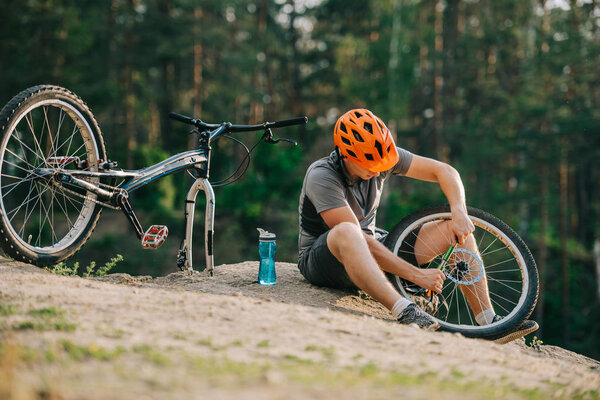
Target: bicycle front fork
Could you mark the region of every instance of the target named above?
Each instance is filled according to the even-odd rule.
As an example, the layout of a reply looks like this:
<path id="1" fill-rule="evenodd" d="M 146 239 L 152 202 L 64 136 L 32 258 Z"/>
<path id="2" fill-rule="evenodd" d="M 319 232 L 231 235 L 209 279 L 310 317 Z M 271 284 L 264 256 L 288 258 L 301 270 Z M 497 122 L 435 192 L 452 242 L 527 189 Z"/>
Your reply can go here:
<path id="1" fill-rule="evenodd" d="M 193 272 L 192 253 L 192 239 L 196 196 L 200 190 L 204 191 L 206 198 L 205 227 L 205 249 L 206 267 L 205 271 L 209 276 L 213 276 L 213 268 L 214 264 L 213 251 L 214 217 L 214 192 L 207 178 L 198 178 L 191 187 L 186 197 L 185 216 L 185 237 L 178 252 L 177 263 L 178 267 L 182 270 Z"/>

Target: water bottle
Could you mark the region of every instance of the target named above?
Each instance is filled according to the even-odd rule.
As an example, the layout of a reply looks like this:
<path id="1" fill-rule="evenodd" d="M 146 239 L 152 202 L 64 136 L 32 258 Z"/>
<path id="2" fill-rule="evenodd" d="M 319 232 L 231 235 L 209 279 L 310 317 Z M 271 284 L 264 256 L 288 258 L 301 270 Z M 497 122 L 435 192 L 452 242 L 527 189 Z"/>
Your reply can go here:
<path id="1" fill-rule="evenodd" d="M 256 228 L 259 232 L 259 249 L 260 263 L 258 277 L 259 284 L 264 285 L 273 285 L 276 283 L 275 262 L 274 258 L 276 250 L 276 235 L 260 228 Z"/>

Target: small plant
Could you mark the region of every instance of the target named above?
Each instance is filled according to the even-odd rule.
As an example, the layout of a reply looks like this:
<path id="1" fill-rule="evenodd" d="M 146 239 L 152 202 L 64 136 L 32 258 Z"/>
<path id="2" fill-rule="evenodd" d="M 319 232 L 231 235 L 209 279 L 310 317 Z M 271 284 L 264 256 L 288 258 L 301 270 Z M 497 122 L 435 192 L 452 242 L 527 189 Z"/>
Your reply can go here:
<path id="1" fill-rule="evenodd" d="M 95 262 L 92 262 L 86 269 L 86 273 L 83 274 L 84 277 L 98 277 L 106 275 L 111 269 L 115 267 L 117 263 L 121 262 L 124 258 L 121 254 L 117 254 L 116 257 L 111 258 L 110 261 L 106 262 L 104 266 L 99 268 L 95 272 L 94 270 L 95 266 Z"/>
<path id="2" fill-rule="evenodd" d="M 96 269 L 96 262 L 92 261 L 85 269 L 85 272 L 81 275 L 86 278 L 104 276 L 120 262 L 124 259 L 122 255 L 118 254 L 107 262 L 103 266 Z M 45 267 L 46 270 L 56 275 L 69 276 L 76 276 L 80 267 L 79 262 L 75 262 L 71 268 L 64 262 L 60 263 L 49 267 Z"/>
<path id="3" fill-rule="evenodd" d="M 48 267 L 45 267 L 44 269 L 54 274 L 64 276 L 72 276 L 76 275 L 79 268 L 79 263 L 77 262 L 71 267 L 70 267 L 64 262 Z"/>
<path id="4" fill-rule="evenodd" d="M 528 346 L 537 351 L 541 351 L 541 346 L 543 345 L 543 341 L 537 338 L 537 336 L 534 336 Z"/>

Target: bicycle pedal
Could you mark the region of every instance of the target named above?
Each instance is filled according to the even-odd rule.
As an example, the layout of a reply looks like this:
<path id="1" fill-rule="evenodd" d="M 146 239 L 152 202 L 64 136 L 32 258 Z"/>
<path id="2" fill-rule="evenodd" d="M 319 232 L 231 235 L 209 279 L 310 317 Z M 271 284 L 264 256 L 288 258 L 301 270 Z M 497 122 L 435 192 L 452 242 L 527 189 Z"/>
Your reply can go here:
<path id="1" fill-rule="evenodd" d="M 141 243 L 142 247 L 146 249 L 156 249 L 160 247 L 165 241 L 168 235 L 168 230 L 167 226 L 161 225 L 151 225 L 148 229 L 144 234 L 142 238 Z"/>

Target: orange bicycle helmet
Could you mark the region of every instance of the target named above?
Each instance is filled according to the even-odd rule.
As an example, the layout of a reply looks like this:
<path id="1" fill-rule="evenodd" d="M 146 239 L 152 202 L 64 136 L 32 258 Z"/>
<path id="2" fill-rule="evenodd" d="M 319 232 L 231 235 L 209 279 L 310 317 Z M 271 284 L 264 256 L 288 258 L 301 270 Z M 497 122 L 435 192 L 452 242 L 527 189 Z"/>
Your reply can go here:
<path id="1" fill-rule="evenodd" d="M 339 149 L 342 157 L 347 159 L 357 165 L 374 172 L 382 172 L 390 169 L 398 162 L 399 156 L 393 139 L 390 132 L 384 123 L 370 111 L 365 109 L 355 109 L 347 112 L 338 119 L 334 129 L 334 143 Z"/>

